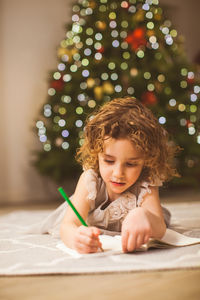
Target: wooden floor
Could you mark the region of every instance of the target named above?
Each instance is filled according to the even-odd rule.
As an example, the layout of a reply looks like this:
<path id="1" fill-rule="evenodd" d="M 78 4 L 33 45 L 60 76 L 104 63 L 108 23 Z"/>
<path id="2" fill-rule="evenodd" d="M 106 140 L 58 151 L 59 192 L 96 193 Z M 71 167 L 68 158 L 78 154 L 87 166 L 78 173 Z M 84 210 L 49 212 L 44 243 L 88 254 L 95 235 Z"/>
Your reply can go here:
<path id="1" fill-rule="evenodd" d="M 7 277 L 0 277 L 0 300 L 20 299 L 21 300 L 36 300 L 55 300 L 60 299 L 75 300 L 88 300 L 92 299 L 99 300 L 108 300 L 129 299 L 133 300 L 137 299 L 142 300 L 166 300 L 200 300 L 200 268 L 197 269 L 173 270 L 169 271 L 133 272 L 116 273 L 108 274 L 74 275 L 62 275 Z M 25 207 L 16 206 L 18 207 L 5 207 L 1 210 L 0 214 L 4 214 L 17 209 L 24 209 Z M 55 207 L 53 204 L 49 206 L 29 206 L 28 209 L 47 209 Z M 185 194 L 184 195 L 175 197 L 168 199 L 164 199 L 164 201 L 177 201 L 184 200 Z M 200 194 L 194 194 L 192 198 L 190 194 L 190 200 L 200 200 Z"/>
<path id="2" fill-rule="evenodd" d="M 137 299 L 144 300 L 157 300 L 155 299 L 163 300 L 167 299 L 172 300 L 200 300 L 200 270 L 185 270 L 183 271 L 146 272 L 134 273 L 127 273 L 96 275 L 53 276 L 46 276 L 6 277 L 0 278 L 0 300 L 7 300 L 13 299 L 44 300 L 46 299 L 51 300 L 61 299 L 74 300 L 92 299 L 99 300 L 113 300 L 120 299 L 133 300 Z"/>

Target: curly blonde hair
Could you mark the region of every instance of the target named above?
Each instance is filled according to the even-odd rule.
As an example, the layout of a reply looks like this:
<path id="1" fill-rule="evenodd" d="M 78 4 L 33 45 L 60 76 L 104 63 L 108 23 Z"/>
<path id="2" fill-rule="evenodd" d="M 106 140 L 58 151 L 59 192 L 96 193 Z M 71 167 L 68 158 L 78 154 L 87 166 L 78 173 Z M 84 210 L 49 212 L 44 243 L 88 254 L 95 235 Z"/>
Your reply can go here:
<path id="1" fill-rule="evenodd" d="M 125 138 L 131 141 L 136 148 L 141 152 L 144 158 L 144 165 L 143 170 L 140 176 L 140 179 L 150 181 L 154 184 L 157 180 L 166 181 L 170 179 L 174 176 L 179 176 L 174 165 L 174 156 L 179 149 L 169 138 L 167 131 L 162 127 L 149 109 L 136 99 L 131 97 L 127 97 L 123 98 L 118 98 L 106 103 L 97 111 L 91 116 L 87 118 L 84 134 L 84 143 L 77 151 L 76 158 L 79 163 L 81 163 L 84 169 L 93 169 L 99 174 L 98 154 L 103 151 L 105 138 L 110 137 L 117 139 L 121 139 Z"/>

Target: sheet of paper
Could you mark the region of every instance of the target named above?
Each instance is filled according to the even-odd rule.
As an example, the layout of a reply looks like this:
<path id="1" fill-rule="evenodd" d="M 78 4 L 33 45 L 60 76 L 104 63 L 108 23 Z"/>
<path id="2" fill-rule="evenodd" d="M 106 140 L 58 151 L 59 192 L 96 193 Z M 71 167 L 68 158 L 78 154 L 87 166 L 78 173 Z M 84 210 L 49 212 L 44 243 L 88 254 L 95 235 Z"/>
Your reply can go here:
<path id="1" fill-rule="evenodd" d="M 97 253 L 83 254 L 78 253 L 76 250 L 69 248 L 62 242 L 59 242 L 56 247 L 61 250 L 73 257 L 75 258 L 88 257 L 88 255 L 97 256 L 103 256 L 107 255 L 118 254 L 122 253 L 121 241 L 121 237 L 120 235 L 114 236 L 104 235 L 100 235 L 99 238 L 102 244 L 102 247 L 104 251 L 103 253 L 99 248 L 99 251 Z"/>

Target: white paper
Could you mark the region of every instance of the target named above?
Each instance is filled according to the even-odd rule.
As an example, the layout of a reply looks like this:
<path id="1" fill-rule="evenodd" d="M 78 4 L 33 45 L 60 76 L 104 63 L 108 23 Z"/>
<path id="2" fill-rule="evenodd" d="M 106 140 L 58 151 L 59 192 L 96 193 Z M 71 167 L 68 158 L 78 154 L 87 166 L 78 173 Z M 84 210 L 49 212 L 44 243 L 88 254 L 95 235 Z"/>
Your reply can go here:
<path id="1" fill-rule="evenodd" d="M 102 247 L 104 251 L 103 253 L 99 248 L 99 251 L 95 253 L 83 254 L 81 254 L 75 250 L 68 247 L 62 242 L 60 242 L 55 246 L 59 249 L 71 256 L 75 258 L 88 257 L 88 255 L 97 256 L 103 256 L 107 255 L 118 254 L 122 253 L 121 240 L 121 236 L 119 235 L 113 236 L 105 235 L 101 235 L 100 234 L 99 239 L 102 244 Z"/>

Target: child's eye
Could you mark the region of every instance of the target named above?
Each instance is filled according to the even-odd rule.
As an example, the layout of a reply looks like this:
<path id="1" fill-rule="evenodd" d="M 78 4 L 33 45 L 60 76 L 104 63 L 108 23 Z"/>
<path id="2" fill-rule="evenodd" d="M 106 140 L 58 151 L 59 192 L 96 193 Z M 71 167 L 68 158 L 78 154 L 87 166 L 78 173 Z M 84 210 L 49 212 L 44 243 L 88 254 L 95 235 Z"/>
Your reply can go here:
<path id="1" fill-rule="evenodd" d="M 109 164 L 111 164 L 115 162 L 112 160 L 105 160 L 103 161 Z"/>
<path id="2" fill-rule="evenodd" d="M 127 163 L 126 165 L 129 167 L 133 167 L 137 166 L 137 163 Z"/>

